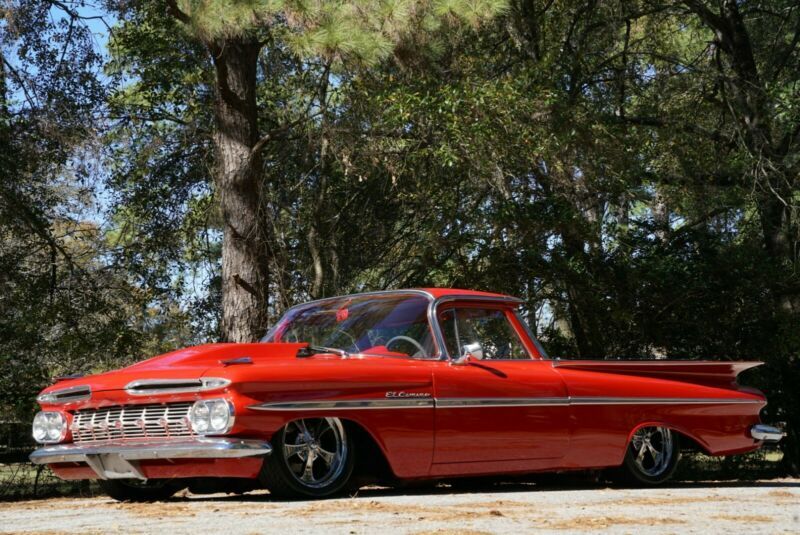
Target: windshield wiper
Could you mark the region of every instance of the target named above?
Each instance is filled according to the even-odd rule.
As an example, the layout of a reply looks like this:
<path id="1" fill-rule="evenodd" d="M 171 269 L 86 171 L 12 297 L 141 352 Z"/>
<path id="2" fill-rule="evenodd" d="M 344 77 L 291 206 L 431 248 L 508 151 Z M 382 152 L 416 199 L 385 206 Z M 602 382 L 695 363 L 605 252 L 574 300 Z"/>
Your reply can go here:
<path id="1" fill-rule="evenodd" d="M 296 356 L 298 358 L 305 358 L 313 356 L 317 354 L 331 353 L 347 359 L 350 355 L 350 353 L 341 349 L 322 346 L 309 345 L 299 349 Z"/>

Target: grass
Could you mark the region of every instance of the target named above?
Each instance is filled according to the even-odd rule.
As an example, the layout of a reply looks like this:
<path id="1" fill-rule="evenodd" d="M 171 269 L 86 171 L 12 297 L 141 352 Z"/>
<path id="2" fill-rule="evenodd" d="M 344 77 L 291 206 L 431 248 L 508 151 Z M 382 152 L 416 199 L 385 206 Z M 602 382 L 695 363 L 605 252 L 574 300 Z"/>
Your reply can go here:
<path id="1" fill-rule="evenodd" d="M 782 451 L 775 449 L 762 449 L 755 452 L 743 455 L 724 457 L 713 457 L 700 453 L 693 453 L 685 455 L 682 459 L 675 474 L 674 479 L 689 481 L 716 480 L 737 480 L 750 481 L 760 479 L 769 479 L 782 476 L 781 469 Z"/>

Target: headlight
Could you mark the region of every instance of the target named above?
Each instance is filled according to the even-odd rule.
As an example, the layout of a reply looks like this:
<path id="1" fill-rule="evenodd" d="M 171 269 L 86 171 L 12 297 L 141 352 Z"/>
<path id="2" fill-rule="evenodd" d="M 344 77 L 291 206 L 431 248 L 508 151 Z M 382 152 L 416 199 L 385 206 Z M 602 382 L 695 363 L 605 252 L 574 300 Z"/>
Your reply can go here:
<path id="1" fill-rule="evenodd" d="M 232 404 L 228 400 L 222 399 L 214 399 L 210 400 L 202 400 L 195 402 L 189 413 L 189 418 L 193 431 L 198 434 L 223 434 L 228 432 L 233 427 L 234 417 Z"/>
<path id="2" fill-rule="evenodd" d="M 40 443 L 55 443 L 63 441 L 67 433 L 67 420 L 63 413 L 54 411 L 42 411 L 35 415 L 32 428 L 34 439 Z"/>

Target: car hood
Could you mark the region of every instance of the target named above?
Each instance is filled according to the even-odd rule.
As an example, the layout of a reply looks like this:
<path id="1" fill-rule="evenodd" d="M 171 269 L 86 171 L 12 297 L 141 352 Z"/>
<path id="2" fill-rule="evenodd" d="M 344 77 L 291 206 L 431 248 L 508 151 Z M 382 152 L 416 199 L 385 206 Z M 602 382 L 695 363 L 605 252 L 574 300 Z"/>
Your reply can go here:
<path id="1" fill-rule="evenodd" d="M 45 389 L 42 394 L 80 386 L 89 386 L 93 392 L 116 390 L 123 390 L 131 381 L 154 380 L 197 379 L 203 377 L 225 377 L 227 368 L 238 365 L 233 360 L 247 357 L 255 364 L 265 365 L 274 361 L 295 360 L 298 350 L 306 345 L 294 343 L 264 343 L 244 344 L 221 343 L 201 345 L 182 349 L 145 360 L 124 368 L 104 373 L 60 381 Z"/>

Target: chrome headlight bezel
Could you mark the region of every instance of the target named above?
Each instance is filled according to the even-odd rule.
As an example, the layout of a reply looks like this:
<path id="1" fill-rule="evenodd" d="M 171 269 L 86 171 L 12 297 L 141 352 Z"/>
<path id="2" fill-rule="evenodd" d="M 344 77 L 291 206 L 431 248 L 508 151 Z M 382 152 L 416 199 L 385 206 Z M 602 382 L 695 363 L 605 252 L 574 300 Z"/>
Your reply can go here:
<path id="1" fill-rule="evenodd" d="M 40 411 L 35 416 L 32 423 L 32 434 L 35 441 L 41 444 L 52 444 L 59 443 L 64 441 L 68 432 L 68 421 L 67 417 L 63 412 L 57 411 Z"/>
<path id="2" fill-rule="evenodd" d="M 231 401 L 223 398 L 216 398 L 196 401 L 189 411 L 188 415 L 189 423 L 193 432 L 198 435 L 223 435 L 229 433 L 233 427 L 235 419 L 235 415 L 234 406 Z M 213 421 L 215 417 L 219 420 L 216 425 L 212 425 Z"/>

